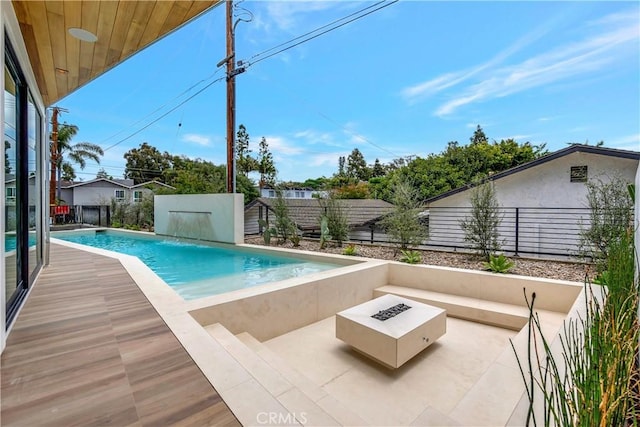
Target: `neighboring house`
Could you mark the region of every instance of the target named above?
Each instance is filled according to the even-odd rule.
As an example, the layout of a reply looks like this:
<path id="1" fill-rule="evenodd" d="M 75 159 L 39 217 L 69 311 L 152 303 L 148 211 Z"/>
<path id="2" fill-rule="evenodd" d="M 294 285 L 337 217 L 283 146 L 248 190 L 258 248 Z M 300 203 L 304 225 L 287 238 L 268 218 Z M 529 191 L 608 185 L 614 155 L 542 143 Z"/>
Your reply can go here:
<path id="1" fill-rule="evenodd" d="M 173 187 L 157 181 L 150 181 L 136 185 L 132 179 L 116 179 L 98 178 L 93 180 L 80 182 L 71 183 L 64 188 L 71 191 L 71 201 L 66 201 L 70 205 L 109 205 L 113 199 L 119 202 L 128 202 L 126 203 L 140 202 L 145 194 L 153 194 L 155 190 L 160 188 L 169 189 L 173 189 Z"/>
<path id="2" fill-rule="evenodd" d="M 150 181 L 136 185 L 132 179 L 116 179 L 98 178 L 84 182 L 63 182 L 61 197 L 67 204 L 74 207 L 76 221 L 97 224 L 108 225 L 102 219 L 107 217 L 105 209 L 100 207 L 110 206 L 113 201 L 124 203 L 137 203 L 142 201 L 145 195 L 151 195 L 158 189 L 173 189 L 173 187 L 157 181 Z"/>
<path id="3" fill-rule="evenodd" d="M 306 187 L 288 187 L 280 189 L 276 189 L 271 187 L 265 187 L 261 189 L 261 193 L 260 197 L 265 198 L 277 198 L 277 191 L 282 191 L 282 197 L 286 199 L 309 199 L 321 197 L 327 197 L 327 191 L 321 191 Z"/>
<path id="4" fill-rule="evenodd" d="M 640 159 L 640 152 L 577 144 L 575 144 L 522 165 L 493 175 L 489 179 L 494 186 L 498 202 L 502 209 L 502 223 L 500 231 L 504 249 L 510 252 L 529 254 L 568 255 L 576 254 L 581 228 L 588 225 L 587 180 L 609 181 L 612 176 L 617 176 L 630 183 L 634 182 Z M 471 186 L 464 186 L 425 201 L 429 210 L 430 237 L 427 244 L 448 248 L 465 247 L 464 236 L 458 222 L 470 213 L 470 196 Z"/>
<path id="5" fill-rule="evenodd" d="M 350 230 L 349 239 L 354 240 L 370 240 L 374 224 L 393 209 L 393 205 L 382 200 L 366 199 L 341 199 L 337 201 L 346 217 Z M 288 207 L 290 217 L 294 221 L 301 232 L 306 235 L 317 235 L 320 231 L 320 218 L 325 211 L 320 199 L 284 199 Z M 275 222 L 275 215 L 272 208 L 276 199 L 266 198 L 259 198 L 248 204 L 245 208 L 245 235 L 257 234 L 262 231 L 258 223 L 259 219 L 268 220 L 272 227 Z"/>

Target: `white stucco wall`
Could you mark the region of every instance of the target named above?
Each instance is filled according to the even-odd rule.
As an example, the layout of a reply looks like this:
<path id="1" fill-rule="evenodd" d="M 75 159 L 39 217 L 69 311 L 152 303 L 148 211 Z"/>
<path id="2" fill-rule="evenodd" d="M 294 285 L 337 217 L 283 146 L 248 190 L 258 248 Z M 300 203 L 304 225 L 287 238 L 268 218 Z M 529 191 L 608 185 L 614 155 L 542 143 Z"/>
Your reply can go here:
<path id="1" fill-rule="evenodd" d="M 154 199 L 154 224 L 156 234 L 236 244 L 244 243 L 244 207 L 242 194 L 196 194 L 194 195 L 156 195 Z"/>
<path id="2" fill-rule="evenodd" d="M 74 205 L 106 205 L 110 204 L 111 199 L 115 197 L 115 190 L 125 190 L 125 199 L 129 199 L 128 195 L 130 191 L 124 187 L 120 187 L 111 185 L 105 185 L 101 183 L 96 183 L 94 184 L 90 184 L 79 186 L 73 188 L 73 201 Z"/>
<path id="3" fill-rule="evenodd" d="M 504 207 L 540 207 L 587 208 L 586 199 L 587 191 L 584 183 L 570 183 L 570 167 L 588 165 L 588 179 L 600 178 L 604 181 L 616 173 L 622 178 L 630 183 L 634 182 L 638 164 L 636 160 L 584 153 L 573 153 L 568 155 L 493 181 L 494 183 L 499 204 Z M 470 206 L 469 197 L 471 191 L 467 190 L 434 202 L 430 206 L 439 207 Z"/>
<path id="4" fill-rule="evenodd" d="M 584 153 L 573 153 L 493 181 L 499 205 L 504 208 L 521 208 L 519 214 L 519 251 L 550 252 L 568 255 L 575 250 L 584 216 L 588 207 L 586 199 L 587 189 L 585 183 L 570 182 L 570 167 L 575 166 L 588 166 L 588 180 L 599 179 L 606 182 L 616 174 L 629 183 L 634 182 L 638 168 L 638 160 Z M 457 222 L 469 212 L 461 209 L 470 207 L 470 190 L 466 190 L 436 201 L 430 204 L 430 239 L 428 243 L 441 246 L 465 246 L 464 235 Z M 515 209 L 507 209 L 500 230 L 503 249 L 510 252 L 515 246 Z M 569 208 L 561 210 L 546 210 L 546 208 Z M 572 210 L 578 208 L 583 211 Z"/>

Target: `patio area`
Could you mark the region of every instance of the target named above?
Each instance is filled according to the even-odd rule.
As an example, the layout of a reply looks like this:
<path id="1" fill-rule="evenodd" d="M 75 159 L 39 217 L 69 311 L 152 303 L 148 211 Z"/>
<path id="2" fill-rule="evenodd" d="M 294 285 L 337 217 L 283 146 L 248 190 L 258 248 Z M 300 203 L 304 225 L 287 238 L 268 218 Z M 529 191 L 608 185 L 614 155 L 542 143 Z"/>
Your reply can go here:
<path id="1" fill-rule="evenodd" d="M 43 270 L 36 286 L 14 325 L 1 359 L 1 424 L 5 426 L 64 425 L 100 426 L 105 425 L 241 425 L 118 260 L 54 244 L 51 248 L 51 264 Z"/>
<path id="2" fill-rule="evenodd" d="M 398 369 L 391 370 L 363 356 L 335 337 L 335 313 L 369 300 L 381 292 L 401 289 L 388 283 L 410 284 L 414 292 L 437 294 L 416 288 L 445 284 L 450 291 L 463 291 L 471 296 L 461 297 L 465 304 L 481 303 L 472 296 L 481 289 L 484 297 L 506 298 L 505 291 L 527 281 L 554 310 L 540 310 L 544 335 L 554 337 L 581 287 L 569 282 L 556 282 L 424 266 L 412 266 L 371 260 L 330 272 L 185 302 L 137 258 L 91 248 L 82 251 L 69 242 L 51 245 L 51 264 L 45 269 L 15 324 L 2 357 L 2 425 L 341 425 L 519 425 L 522 418 L 524 386 L 509 339 L 513 341 L 522 358 L 527 346 L 527 327 L 510 325 L 510 329 L 458 318 L 448 317 L 445 335 Z M 489 312 L 463 306 L 458 315 L 485 315 Z M 511 304 L 483 302 L 495 308 Z"/>

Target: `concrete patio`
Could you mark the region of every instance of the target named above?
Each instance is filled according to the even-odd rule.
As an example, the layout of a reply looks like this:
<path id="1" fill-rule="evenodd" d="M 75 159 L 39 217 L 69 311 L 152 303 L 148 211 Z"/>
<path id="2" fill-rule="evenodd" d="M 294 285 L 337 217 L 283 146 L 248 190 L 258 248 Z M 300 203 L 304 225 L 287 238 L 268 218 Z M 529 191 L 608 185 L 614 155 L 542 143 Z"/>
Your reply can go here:
<path id="1" fill-rule="evenodd" d="M 524 387 L 509 338 L 523 357 L 527 341 L 526 308 L 519 304 L 523 285 L 539 293 L 541 320 L 545 335 L 554 338 L 580 292 L 581 284 L 424 266 L 417 267 L 371 260 L 327 272 L 185 302 L 136 258 L 96 249 L 86 249 L 68 242 L 52 245 L 51 265 L 44 270 L 16 324 L 2 358 L 2 425 L 48 424 L 53 425 L 169 425 L 519 425 L 522 417 Z M 335 313 L 386 292 L 409 292 L 416 298 L 439 299 L 455 317 L 447 317 L 447 333 L 397 370 L 391 370 L 365 357 L 335 337 Z"/>

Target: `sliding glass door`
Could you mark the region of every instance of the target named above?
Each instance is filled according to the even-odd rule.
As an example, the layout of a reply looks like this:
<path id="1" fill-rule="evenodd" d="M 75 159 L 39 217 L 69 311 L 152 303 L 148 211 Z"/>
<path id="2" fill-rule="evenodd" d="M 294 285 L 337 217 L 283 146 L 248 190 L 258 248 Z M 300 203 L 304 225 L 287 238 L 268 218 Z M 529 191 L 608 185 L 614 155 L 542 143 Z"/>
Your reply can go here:
<path id="1" fill-rule="evenodd" d="M 4 130 L 5 210 L 5 228 L 4 232 L 5 246 L 4 263 L 6 283 L 6 325 L 9 326 L 22 302 L 42 263 L 42 196 L 42 174 L 39 155 L 42 142 L 42 117 L 34 102 L 15 56 L 12 51 L 8 41 L 5 36 Z"/>

